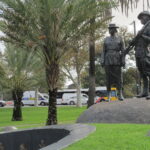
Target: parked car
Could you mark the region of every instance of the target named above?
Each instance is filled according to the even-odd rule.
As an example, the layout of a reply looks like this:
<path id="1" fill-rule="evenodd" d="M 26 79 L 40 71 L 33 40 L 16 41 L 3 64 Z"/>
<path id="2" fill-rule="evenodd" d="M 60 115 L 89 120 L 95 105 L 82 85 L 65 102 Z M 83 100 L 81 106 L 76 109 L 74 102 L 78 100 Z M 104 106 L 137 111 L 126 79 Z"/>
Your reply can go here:
<path id="1" fill-rule="evenodd" d="M 105 101 L 106 101 L 104 97 L 98 97 L 95 102 L 95 104 Z"/>
<path id="2" fill-rule="evenodd" d="M 73 105 L 77 104 L 77 93 L 64 93 L 62 99 L 62 104 L 66 104 Z M 81 98 L 82 104 L 87 104 L 88 99 L 88 95 L 86 94 L 81 93 Z"/>
<path id="3" fill-rule="evenodd" d="M 26 105 L 30 105 L 31 106 L 35 105 L 35 100 L 22 100 L 21 104 L 22 102 L 22 106 Z M 43 106 L 48 105 L 48 100 L 39 100 L 37 101 L 38 105 L 39 105 Z"/>
<path id="4" fill-rule="evenodd" d="M 36 92 L 34 91 L 25 91 L 23 94 L 22 102 L 22 106 L 27 105 L 35 105 L 36 101 Z M 38 105 L 42 105 L 43 106 L 48 105 L 48 95 L 47 94 L 38 92 L 38 99 L 37 103 Z"/>
<path id="5" fill-rule="evenodd" d="M 13 106 L 14 105 L 14 101 L 12 100 L 8 101 L 6 101 L 6 105 L 9 106 Z"/>
<path id="6" fill-rule="evenodd" d="M 49 103 L 48 99 L 44 99 L 46 100 L 40 100 L 39 105 L 44 106 L 48 105 Z"/>
<path id="7" fill-rule="evenodd" d="M 7 103 L 3 100 L 0 100 L 0 107 L 4 107 L 6 104 Z"/>

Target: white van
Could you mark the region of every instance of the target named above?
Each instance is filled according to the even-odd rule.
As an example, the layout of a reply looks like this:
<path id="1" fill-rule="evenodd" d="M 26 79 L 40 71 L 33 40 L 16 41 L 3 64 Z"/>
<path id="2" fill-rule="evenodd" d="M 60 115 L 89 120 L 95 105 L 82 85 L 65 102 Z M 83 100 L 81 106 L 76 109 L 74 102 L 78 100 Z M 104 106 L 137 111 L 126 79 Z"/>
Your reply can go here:
<path id="1" fill-rule="evenodd" d="M 25 91 L 23 94 L 22 103 L 23 107 L 25 105 L 35 105 L 36 96 L 36 92 L 34 91 Z M 46 95 L 39 92 L 38 93 L 38 99 L 37 104 L 40 105 L 45 106 L 43 105 L 48 105 L 48 97 Z"/>
<path id="2" fill-rule="evenodd" d="M 62 99 L 62 104 L 66 104 L 73 105 L 77 104 L 77 93 L 64 93 Z M 82 104 L 87 104 L 88 99 L 88 95 L 86 94 L 81 93 L 81 98 Z"/>

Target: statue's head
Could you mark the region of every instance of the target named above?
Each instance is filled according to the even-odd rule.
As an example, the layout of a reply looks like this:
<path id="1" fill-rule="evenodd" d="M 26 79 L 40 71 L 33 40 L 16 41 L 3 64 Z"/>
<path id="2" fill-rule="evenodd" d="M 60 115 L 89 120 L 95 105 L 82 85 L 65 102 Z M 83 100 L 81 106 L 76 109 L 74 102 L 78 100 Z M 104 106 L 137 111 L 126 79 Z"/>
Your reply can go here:
<path id="1" fill-rule="evenodd" d="M 138 16 L 139 21 L 140 20 L 143 25 L 145 25 L 150 19 L 150 12 L 148 11 L 145 11 L 141 12 Z"/>
<path id="2" fill-rule="evenodd" d="M 117 32 L 117 28 L 119 28 L 119 27 L 115 25 L 117 24 L 109 24 L 109 28 L 108 26 L 109 32 L 112 36 L 113 35 Z"/>

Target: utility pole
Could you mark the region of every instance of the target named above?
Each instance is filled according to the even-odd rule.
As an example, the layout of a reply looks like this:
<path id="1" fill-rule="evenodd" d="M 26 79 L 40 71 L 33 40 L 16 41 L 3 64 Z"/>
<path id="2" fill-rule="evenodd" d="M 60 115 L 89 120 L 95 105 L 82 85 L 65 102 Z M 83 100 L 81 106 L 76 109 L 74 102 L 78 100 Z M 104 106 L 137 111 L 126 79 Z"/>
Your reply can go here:
<path id="1" fill-rule="evenodd" d="M 134 38 L 136 35 L 136 23 L 137 22 L 133 21 L 134 31 Z"/>
<path id="2" fill-rule="evenodd" d="M 136 35 L 136 22 L 134 21 L 129 24 L 132 25 L 133 25 L 134 33 L 134 38 Z"/>

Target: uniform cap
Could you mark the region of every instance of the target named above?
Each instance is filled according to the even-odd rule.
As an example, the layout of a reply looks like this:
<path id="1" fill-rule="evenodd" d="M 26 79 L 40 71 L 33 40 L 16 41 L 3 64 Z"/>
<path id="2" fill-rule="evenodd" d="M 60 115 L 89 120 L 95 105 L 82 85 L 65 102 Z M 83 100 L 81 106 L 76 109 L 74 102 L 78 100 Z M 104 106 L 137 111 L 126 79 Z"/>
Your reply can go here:
<path id="1" fill-rule="evenodd" d="M 109 24 L 108 28 L 118 28 L 120 27 L 116 26 L 116 24 Z"/>
<path id="2" fill-rule="evenodd" d="M 138 19 L 142 19 L 140 18 L 145 15 L 150 17 L 150 12 L 148 11 L 144 11 L 142 12 L 138 15 Z"/>

